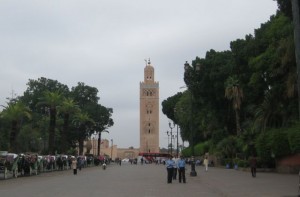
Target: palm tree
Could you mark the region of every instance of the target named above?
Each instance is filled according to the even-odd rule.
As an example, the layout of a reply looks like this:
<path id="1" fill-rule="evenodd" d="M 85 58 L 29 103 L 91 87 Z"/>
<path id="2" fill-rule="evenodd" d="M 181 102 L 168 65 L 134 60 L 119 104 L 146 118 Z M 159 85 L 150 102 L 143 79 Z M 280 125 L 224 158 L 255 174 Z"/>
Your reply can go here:
<path id="1" fill-rule="evenodd" d="M 243 90 L 240 86 L 239 83 L 239 79 L 238 81 L 237 77 L 232 77 L 232 76 L 228 78 L 225 83 L 226 88 L 225 89 L 225 97 L 229 100 L 231 100 L 233 105 L 233 109 L 235 110 L 236 123 L 237 135 L 240 135 L 241 133 L 240 120 L 239 110 L 240 111 L 241 104 L 243 97 Z"/>
<path id="2" fill-rule="evenodd" d="M 101 144 L 101 140 L 102 136 L 101 138 L 103 132 L 109 133 L 109 131 L 105 130 L 101 130 L 103 131 L 95 131 L 98 132 L 98 144 L 97 151 L 97 155 L 100 156 L 100 150 Z M 97 123 L 96 124 L 97 126 Z"/>
<path id="3" fill-rule="evenodd" d="M 293 15 L 294 33 L 295 51 L 296 60 L 297 68 L 297 80 L 298 78 L 297 84 L 298 96 L 299 114 L 299 120 L 300 118 L 300 13 L 299 9 L 300 5 L 299 4 L 299 0 L 292 0 L 292 11 Z"/>
<path id="4" fill-rule="evenodd" d="M 61 105 L 57 108 L 59 113 L 63 114 L 63 118 L 64 122 L 63 124 L 63 128 L 61 131 L 61 152 L 64 153 L 66 152 L 67 148 L 66 144 L 67 138 L 67 134 L 69 129 L 70 115 L 78 113 L 80 110 L 78 104 L 77 106 L 73 99 L 67 98 L 65 99 L 64 99 Z"/>
<path id="5" fill-rule="evenodd" d="M 31 119 L 31 113 L 29 108 L 25 106 L 22 102 L 19 101 L 15 103 L 9 103 L 7 107 L 5 107 L 3 111 L 1 113 L 1 117 L 11 122 L 10 142 L 10 146 L 9 151 L 13 152 L 18 151 L 18 146 L 16 142 L 17 136 L 19 133 L 21 125 L 21 122 L 24 117 Z"/>
<path id="6" fill-rule="evenodd" d="M 54 152 L 55 131 L 56 125 L 57 107 L 62 104 L 63 96 L 57 91 L 53 92 L 47 91 L 45 91 L 42 98 L 40 98 L 40 102 L 36 105 L 42 105 L 48 107 L 48 108 L 50 115 L 49 134 L 49 154 L 54 154 L 55 150 Z"/>
<path id="7" fill-rule="evenodd" d="M 89 134 L 89 131 L 92 130 L 92 125 L 93 127 L 95 123 L 94 122 L 89 116 L 87 113 L 82 113 L 82 112 L 76 114 L 73 121 L 72 122 L 77 130 L 78 133 L 77 137 L 79 148 L 79 155 L 82 155 L 83 153 L 83 149 L 84 141 Z"/>
<path id="8" fill-rule="evenodd" d="M 263 103 L 258 107 L 256 108 L 255 113 L 255 120 L 254 124 L 256 128 L 257 126 L 258 131 L 260 131 L 264 132 L 267 126 L 267 124 L 270 119 L 270 118 L 272 115 L 274 107 L 272 101 L 272 97 L 270 93 L 271 92 L 266 92 L 265 95 Z"/>

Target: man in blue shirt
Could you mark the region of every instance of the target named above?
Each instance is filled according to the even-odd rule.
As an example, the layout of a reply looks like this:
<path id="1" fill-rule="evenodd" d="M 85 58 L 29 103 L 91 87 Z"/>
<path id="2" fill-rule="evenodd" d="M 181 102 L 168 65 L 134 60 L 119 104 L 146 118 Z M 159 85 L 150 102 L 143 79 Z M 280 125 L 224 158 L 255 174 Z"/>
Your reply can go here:
<path id="1" fill-rule="evenodd" d="M 172 183 L 173 171 L 173 169 L 175 165 L 174 159 L 173 161 L 171 155 L 166 162 L 167 173 L 167 177 L 168 183 Z"/>
<path id="2" fill-rule="evenodd" d="M 182 179 L 184 184 L 185 182 L 186 184 L 185 171 L 185 161 L 183 157 L 181 155 L 180 159 L 177 164 L 178 166 L 177 165 L 179 172 L 179 182 L 180 184 Z"/>

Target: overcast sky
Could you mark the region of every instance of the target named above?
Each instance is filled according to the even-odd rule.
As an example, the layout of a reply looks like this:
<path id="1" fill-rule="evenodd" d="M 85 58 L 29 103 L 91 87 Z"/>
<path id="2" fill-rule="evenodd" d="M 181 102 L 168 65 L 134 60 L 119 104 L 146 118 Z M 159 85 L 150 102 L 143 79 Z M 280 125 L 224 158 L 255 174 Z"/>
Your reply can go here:
<path id="1" fill-rule="evenodd" d="M 109 134 L 104 133 L 102 138 L 112 139 L 119 148 L 139 147 L 139 84 L 143 79 L 145 64 L 144 60 L 150 58 L 155 71 L 155 81 L 159 81 L 160 91 L 160 103 L 164 100 L 183 90 L 179 87 L 184 86 L 183 75 L 183 64 L 187 61 L 191 62 L 198 56 L 204 59 L 206 51 L 213 49 L 217 51 L 228 50 L 230 42 L 239 38 L 244 38 L 246 34 L 253 34 L 254 29 L 260 28 L 260 24 L 268 21 L 271 15 L 275 14 L 277 9 L 276 1 L 269 0 L 137 0 L 0 0 L 0 105 L 6 105 L 6 97 L 12 97 L 12 93 L 21 96 L 26 89 L 28 80 L 43 77 L 59 81 L 70 88 L 82 82 L 99 90 L 100 104 L 113 109 L 114 126 L 109 129 Z M 160 112 L 160 147 L 167 147 L 167 141 L 168 119 Z"/>

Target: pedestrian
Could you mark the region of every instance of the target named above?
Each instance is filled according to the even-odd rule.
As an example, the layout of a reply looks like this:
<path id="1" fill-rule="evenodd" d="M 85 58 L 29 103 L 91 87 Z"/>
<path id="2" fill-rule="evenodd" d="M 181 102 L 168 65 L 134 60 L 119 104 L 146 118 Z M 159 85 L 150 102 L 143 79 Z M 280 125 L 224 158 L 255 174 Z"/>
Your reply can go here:
<path id="1" fill-rule="evenodd" d="M 84 159 L 85 158 L 81 157 L 79 159 L 79 170 L 81 170 L 84 166 Z"/>
<path id="2" fill-rule="evenodd" d="M 256 177 L 256 173 L 257 161 L 255 156 L 254 156 L 250 158 L 250 164 L 252 177 Z"/>
<path id="3" fill-rule="evenodd" d="M 172 183 L 173 174 L 173 170 L 175 163 L 173 159 L 172 161 L 172 156 L 170 156 L 166 162 L 167 174 L 167 183 Z"/>
<path id="4" fill-rule="evenodd" d="M 76 161 L 75 156 L 72 160 L 71 166 L 73 170 L 73 174 L 76 175 L 77 175 L 77 159 Z"/>
<path id="5" fill-rule="evenodd" d="M 205 171 L 208 171 L 208 164 L 209 162 L 207 157 L 206 155 L 204 160 L 203 163 L 205 167 Z"/>
<path id="6" fill-rule="evenodd" d="M 179 159 L 177 164 L 179 176 L 179 182 L 180 184 L 182 180 L 184 184 L 185 182 L 186 184 L 185 171 L 185 165 L 186 165 L 185 160 L 182 155 L 180 158 L 181 159 Z"/>
<path id="7" fill-rule="evenodd" d="M 173 180 L 176 180 L 177 174 L 177 170 L 178 158 L 176 157 L 173 158 L 174 162 L 174 166 L 173 169 L 174 167 L 173 172 Z"/>
<path id="8" fill-rule="evenodd" d="M 76 161 L 77 165 L 77 170 L 78 168 L 81 172 L 81 158 L 80 155 L 77 159 L 77 163 Z"/>

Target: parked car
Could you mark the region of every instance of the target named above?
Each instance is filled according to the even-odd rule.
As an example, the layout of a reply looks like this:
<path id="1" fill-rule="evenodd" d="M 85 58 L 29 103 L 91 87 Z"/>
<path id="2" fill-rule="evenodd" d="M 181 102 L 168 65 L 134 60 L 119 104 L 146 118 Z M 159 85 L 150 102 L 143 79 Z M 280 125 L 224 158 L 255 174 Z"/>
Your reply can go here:
<path id="1" fill-rule="evenodd" d="M 124 158 L 123 160 L 122 158 L 122 162 L 129 162 L 129 159 L 128 158 Z"/>

